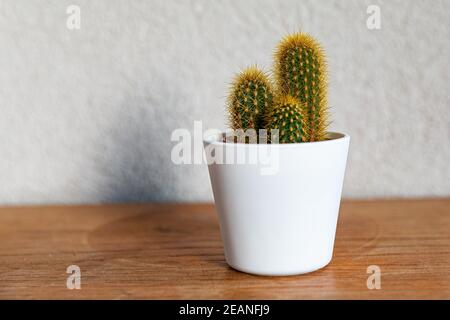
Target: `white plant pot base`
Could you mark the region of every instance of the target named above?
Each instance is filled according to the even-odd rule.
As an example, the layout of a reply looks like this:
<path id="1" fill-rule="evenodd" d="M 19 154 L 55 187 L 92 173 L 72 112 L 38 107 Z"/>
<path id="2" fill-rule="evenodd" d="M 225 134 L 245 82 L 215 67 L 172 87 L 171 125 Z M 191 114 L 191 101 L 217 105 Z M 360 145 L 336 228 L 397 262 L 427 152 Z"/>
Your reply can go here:
<path id="1" fill-rule="evenodd" d="M 297 270 L 297 269 L 290 271 L 277 272 L 276 270 L 266 271 L 262 271 L 258 269 L 246 269 L 232 265 L 227 259 L 227 264 L 232 268 L 240 272 L 242 272 L 255 275 L 264 276 L 291 276 L 304 274 L 309 273 L 320 270 L 321 269 L 325 267 L 331 262 L 331 257 L 329 261 L 327 261 L 324 265 L 316 266 L 318 267 L 313 267 L 310 269 L 305 269 Z"/>

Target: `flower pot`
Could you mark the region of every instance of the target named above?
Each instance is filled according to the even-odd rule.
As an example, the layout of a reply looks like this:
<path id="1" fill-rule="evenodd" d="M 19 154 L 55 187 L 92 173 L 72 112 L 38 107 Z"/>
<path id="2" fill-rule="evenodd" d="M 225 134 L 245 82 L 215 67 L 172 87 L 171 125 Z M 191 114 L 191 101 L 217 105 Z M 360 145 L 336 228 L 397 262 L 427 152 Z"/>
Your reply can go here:
<path id="1" fill-rule="evenodd" d="M 329 132 L 329 140 L 295 144 L 248 144 L 224 142 L 220 135 L 204 139 L 204 145 L 221 232 L 227 262 L 232 268 L 252 274 L 276 276 L 300 274 L 314 271 L 325 266 L 331 261 L 350 137 L 345 134 Z M 270 162 L 237 163 L 236 158 L 223 156 L 242 153 L 261 152 L 270 152 Z M 227 160 L 221 162 L 216 160 L 221 156 Z M 266 169 L 272 165 L 271 171 Z"/>

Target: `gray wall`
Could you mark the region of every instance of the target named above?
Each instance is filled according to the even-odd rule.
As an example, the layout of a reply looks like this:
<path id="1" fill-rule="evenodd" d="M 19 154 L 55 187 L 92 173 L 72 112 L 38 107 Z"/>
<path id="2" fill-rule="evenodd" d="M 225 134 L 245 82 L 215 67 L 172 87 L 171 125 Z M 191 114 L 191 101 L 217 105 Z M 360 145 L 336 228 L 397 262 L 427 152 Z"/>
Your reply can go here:
<path id="1" fill-rule="evenodd" d="M 146 1 L 76 0 L 35 1 L 0 0 L 0 204 L 40 203 L 79 203 L 145 201 L 195 201 L 212 199 L 206 166 L 175 166 L 170 159 L 172 130 L 181 127 L 192 129 L 194 120 L 203 120 L 205 127 L 224 128 L 224 102 L 230 79 L 239 68 L 256 63 L 270 70 L 272 52 L 280 37 L 293 30 L 307 31 L 320 39 L 328 53 L 333 129 L 350 133 L 352 140 L 344 191 L 344 197 L 393 197 L 450 196 L 450 95 L 450 1 L 420 0 L 385 1 L 313 0 L 309 1 L 239 0 Z M 81 7 L 81 30 L 68 30 L 66 9 L 71 3 Z M 381 30 L 367 30 L 368 4 L 378 4 L 381 8 Z"/>

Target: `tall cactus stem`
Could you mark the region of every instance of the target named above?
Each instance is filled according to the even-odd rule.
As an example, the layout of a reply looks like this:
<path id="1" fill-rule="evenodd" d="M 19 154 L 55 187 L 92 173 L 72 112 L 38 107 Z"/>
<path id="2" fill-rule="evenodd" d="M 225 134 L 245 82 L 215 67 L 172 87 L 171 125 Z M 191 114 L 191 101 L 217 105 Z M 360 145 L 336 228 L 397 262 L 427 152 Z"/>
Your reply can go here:
<path id="1" fill-rule="evenodd" d="M 298 99 L 300 103 L 305 105 L 307 109 L 308 124 L 309 130 L 308 135 L 310 141 L 320 141 L 326 139 L 326 133 L 328 125 L 327 80 L 327 67 L 324 52 L 319 43 L 313 38 L 307 34 L 303 33 L 294 33 L 282 39 L 275 52 L 275 61 L 274 72 L 276 80 L 277 88 L 283 95 L 289 95 Z"/>

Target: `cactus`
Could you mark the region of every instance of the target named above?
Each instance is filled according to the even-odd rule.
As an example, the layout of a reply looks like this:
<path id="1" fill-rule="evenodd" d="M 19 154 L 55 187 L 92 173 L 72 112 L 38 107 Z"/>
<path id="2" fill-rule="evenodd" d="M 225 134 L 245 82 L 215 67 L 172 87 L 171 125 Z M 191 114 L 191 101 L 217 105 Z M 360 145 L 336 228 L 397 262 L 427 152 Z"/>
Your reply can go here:
<path id="1" fill-rule="evenodd" d="M 264 120 L 264 115 L 272 106 L 273 92 L 271 83 L 265 73 L 260 70 L 256 66 L 247 68 L 237 75 L 232 85 L 228 99 L 229 122 L 232 129 L 255 129 L 257 133 L 259 129 L 264 129 L 265 125 Z"/>
<path id="2" fill-rule="evenodd" d="M 295 33 L 284 38 L 280 43 L 275 53 L 275 65 L 274 72 L 278 89 L 282 95 L 290 95 L 298 99 L 300 103 L 306 105 L 307 111 L 308 131 L 309 141 L 318 141 L 326 139 L 326 132 L 328 124 L 327 95 L 327 77 L 325 57 L 322 49 L 315 39 L 304 33 Z"/>
<path id="3" fill-rule="evenodd" d="M 282 96 L 276 104 L 270 113 L 266 116 L 267 126 L 269 130 L 274 129 L 278 129 L 279 143 L 296 143 L 308 141 L 307 131 L 308 133 L 307 115 L 306 110 L 296 98 L 289 96 Z M 273 140 L 272 135 L 270 140 Z"/>

